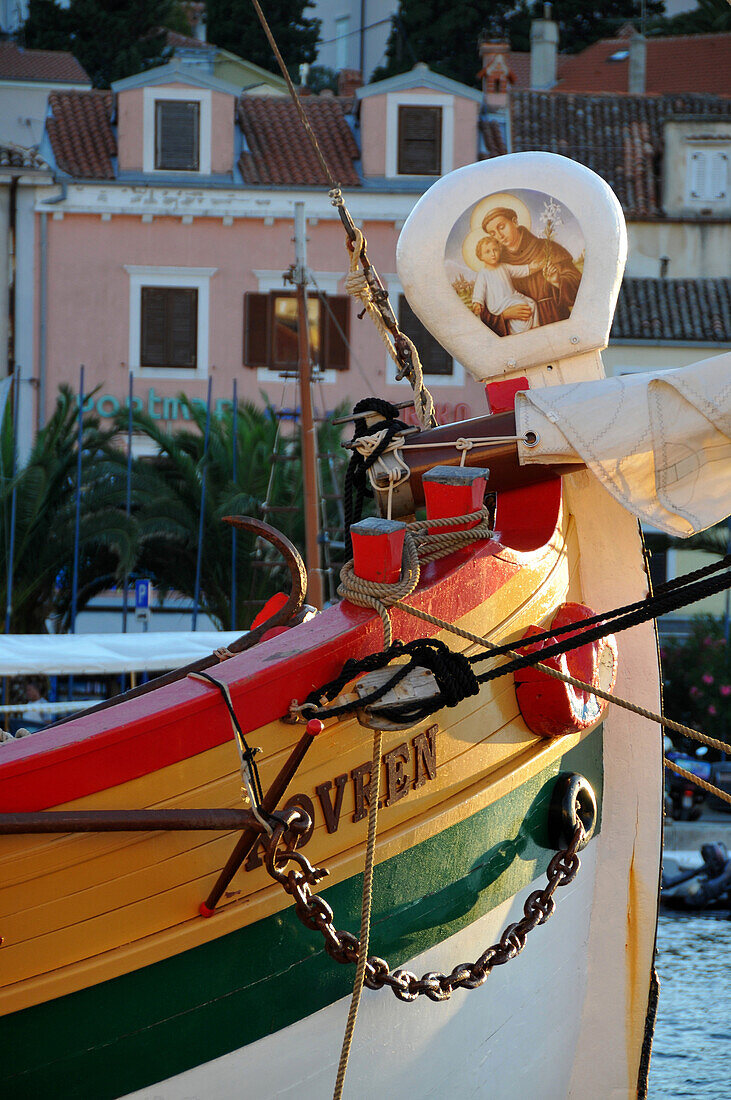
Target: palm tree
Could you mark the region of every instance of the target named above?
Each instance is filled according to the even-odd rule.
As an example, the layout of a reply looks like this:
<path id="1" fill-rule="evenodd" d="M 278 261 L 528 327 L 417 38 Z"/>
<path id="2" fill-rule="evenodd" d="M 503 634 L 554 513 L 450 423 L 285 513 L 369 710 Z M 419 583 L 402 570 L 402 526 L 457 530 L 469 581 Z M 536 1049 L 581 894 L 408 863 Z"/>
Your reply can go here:
<path id="1" fill-rule="evenodd" d="M 68 628 L 71 612 L 71 592 L 74 558 L 77 478 L 78 399 L 66 386 L 60 392 L 54 413 L 47 424 L 37 435 L 28 458 L 13 479 L 13 426 L 7 406 L 0 427 L 0 598 L 5 609 L 8 593 L 11 514 L 15 497 L 15 546 L 13 554 L 10 631 L 16 633 L 46 633 L 48 618 L 56 618 L 60 630 Z M 124 514 L 125 486 L 123 457 L 111 447 L 111 432 L 101 432 L 97 418 L 88 414 L 83 416 L 77 610 L 81 610 L 95 594 L 110 586 L 132 565 L 137 525 Z"/>
<path id="2" fill-rule="evenodd" d="M 133 463 L 133 486 L 139 505 L 135 512 L 140 536 L 135 572 L 152 577 L 162 595 L 174 591 L 192 599 L 195 591 L 200 512 L 205 478 L 200 600 L 200 611 L 210 616 L 222 629 L 232 623 L 232 531 L 222 521 L 227 514 L 252 514 L 273 523 L 301 548 L 304 543 L 300 449 L 298 435 L 283 436 L 275 410 L 240 402 L 236 416 L 236 470 L 233 474 L 233 411 L 211 419 L 207 453 L 204 446 L 206 409 L 181 395 L 180 402 L 192 426 L 169 431 L 142 411 L 134 413 L 134 430 L 147 436 L 157 448 L 156 460 L 138 459 Z M 236 626 L 248 624 L 257 608 L 277 589 L 288 585 L 287 570 L 270 547 L 256 544 L 254 537 L 238 532 L 236 538 Z M 320 448 L 334 447 L 337 434 L 327 425 L 320 430 Z M 119 419 L 116 429 L 124 431 L 126 414 Z"/>

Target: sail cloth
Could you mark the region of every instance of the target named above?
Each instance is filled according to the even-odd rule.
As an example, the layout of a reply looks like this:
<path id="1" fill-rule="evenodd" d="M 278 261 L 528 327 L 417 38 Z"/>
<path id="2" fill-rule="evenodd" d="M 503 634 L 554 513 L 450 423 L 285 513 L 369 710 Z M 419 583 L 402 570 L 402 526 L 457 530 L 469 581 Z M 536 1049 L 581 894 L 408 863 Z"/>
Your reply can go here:
<path id="1" fill-rule="evenodd" d="M 625 507 L 646 522 L 674 536 L 687 537 L 724 519 L 731 511 L 731 352 L 680 368 L 537 389 L 519 393 L 516 400 L 516 423 L 518 435 L 534 431 L 540 440 L 533 449 L 519 443 L 520 464 L 558 464 L 582 461 Z"/>

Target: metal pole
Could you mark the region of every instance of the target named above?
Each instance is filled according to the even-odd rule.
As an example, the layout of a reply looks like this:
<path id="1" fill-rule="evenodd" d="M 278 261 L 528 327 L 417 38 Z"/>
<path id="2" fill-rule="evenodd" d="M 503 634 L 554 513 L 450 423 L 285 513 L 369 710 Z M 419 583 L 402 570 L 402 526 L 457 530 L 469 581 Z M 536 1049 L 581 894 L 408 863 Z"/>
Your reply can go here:
<path id="1" fill-rule="evenodd" d="M 252 828 L 260 830 L 259 822 L 251 811 L 235 809 L 167 809 L 88 811 L 56 811 L 0 813 L 0 835 L 32 833 L 54 833 L 160 831 L 196 831 L 200 830 L 225 831 Z"/>
<path id="2" fill-rule="evenodd" d="M 212 391 L 212 378 L 209 376 L 207 392 L 207 401 L 202 468 L 202 477 L 198 540 L 194 600 L 192 616 L 192 630 L 196 631 L 199 605 L 202 562 L 202 549 L 204 529 L 207 463 L 209 440 Z"/>
<path id="3" fill-rule="evenodd" d="M 727 588 L 725 594 L 725 602 L 723 624 L 725 644 L 725 659 L 727 676 L 731 668 L 731 655 L 729 648 L 731 637 L 731 591 Z M 727 527 L 728 531 L 727 538 L 726 554 L 731 556 L 731 516 L 727 521 Z M 723 717 L 722 738 L 726 740 L 728 725 L 728 716 L 726 711 L 723 711 Z M 721 756 L 722 761 L 726 761 L 727 753 L 723 752 Z"/>
<path id="4" fill-rule="evenodd" d="M 366 8 L 366 0 L 360 0 L 360 17 L 359 40 L 359 68 L 361 73 L 361 77 L 364 83 L 367 79 L 365 71 L 365 30 Z"/>
<path id="5" fill-rule="evenodd" d="M 131 480 L 132 458 L 132 435 L 133 413 L 133 373 L 130 369 L 129 374 L 128 397 L 128 419 L 127 442 L 128 447 L 126 481 L 126 506 L 125 510 L 128 520 L 131 515 Z M 129 574 L 124 571 L 122 632 L 127 632 Z"/>
<path id="6" fill-rule="evenodd" d="M 80 530 L 81 488 L 82 468 L 83 426 L 84 383 L 84 365 L 81 365 L 80 370 L 78 405 L 77 458 L 77 472 L 74 541 L 74 556 L 72 578 L 72 591 L 70 633 L 75 633 L 75 625 L 77 610 L 78 588 L 78 573 Z"/>
<path id="7" fill-rule="evenodd" d="M 7 576 L 5 627 L 5 633 L 10 634 L 12 610 L 12 596 L 16 526 L 16 510 L 17 490 L 14 484 L 11 496 L 11 505 L 10 528 Z M 20 369 L 16 364 L 13 379 L 13 416 L 12 439 L 12 478 L 14 483 L 17 473 L 17 442 L 21 373 Z"/>
<path id="8" fill-rule="evenodd" d="M 236 623 L 237 573 L 236 568 L 237 546 L 237 528 L 232 525 L 231 550 L 232 554 L 231 567 L 231 631 L 236 630 Z M 232 478 L 234 487 L 237 487 L 237 445 L 238 411 L 237 380 L 233 379 L 232 434 Z"/>
<path id="9" fill-rule="evenodd" d="M 84 367 L 82 363 L 80 370 L 78 405 L 77 462 L 77 473 L 76 496 L 74 542 L 74 554 L 72 578 L 72 591 L 70 633 L 75 633 L 78 591 L 78 576 L 80 529 L 80 515 L 82 464 L 83 425 L 84 383 Z M 68 679 L 68 698 L 73 699 L 74 678 L 71 674 Z"/>
<path id="10" fill-rule="evenodd" d="M 306 287 L 306 256 L 305 211 L 304 202 L 295 202 L 295 257 L 298 315 L 299 373 L 301 410 L 302 462 L 303 467 L 306 551 L 305 556 L 308 574 L 308 602 L 318 609 L 323 607 L 323 590 L 322 573 L 320 568 L 318 482 L 317 473 L 317 438 L 312 409 L 310 353 Z"/>
<path id="11" fill-rule="evenodd" d="M 46 390 L 47 380 L 47 323 L 48 277 L 47 267 L 48 251 L 48 240 L 47 225 L 48 215 L 45 211 L 40 214 L 40 257 L 39 286 L 39 332 L 38 369 L 38 385 L 36 427 L 40 429 L 45 423 Z"/>

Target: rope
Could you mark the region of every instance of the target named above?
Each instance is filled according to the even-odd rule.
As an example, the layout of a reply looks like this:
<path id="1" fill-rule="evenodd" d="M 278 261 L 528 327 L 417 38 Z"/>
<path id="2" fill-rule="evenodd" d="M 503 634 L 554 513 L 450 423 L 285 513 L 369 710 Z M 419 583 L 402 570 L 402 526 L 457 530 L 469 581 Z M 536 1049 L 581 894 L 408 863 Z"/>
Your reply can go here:
<path id="1" fill-rule="evenodd" d="M 665 767 L 669 769 L 686 780 L 691 782 L 704 790 L 720 799 L 728 804 L 731 804 L 731 794 L 728 793 L 683 768 L 672 761 L 665 757 L 664 762 Z M 723 751 L 728 751 L 728 745 L 724 743 L 716 743 L 723 745 Z"/>
<path id="2" fill-rule="evenodd" d="M 423 370 L 418 352 L 412 341 L 396 327 L 395 334 L 390 331 L 374 299 L 373 292 L 369 279 L 359 265 L 367 244 L 364 233 L 355 225 L 355 240 L 347 246 L 350 253 L 350 268 L 345 280 L 346 292 L 360 301 L 374 324 L 389 354 L 397 367 L 397 380 L 407 376 L 414 392 L 414 404 L 417 417 L 422 428 L 437 426 L 434 401 L 423 380 Z M 406 368 L 403 357 L 404 345 L 409 354 L 410 366 Z"/>
<path id="3" fill-rule="evenodd" d="M 393 642 L 392 627 L 388 607 L 396 604 L 406 607 L 399 602 L 414 592 L 420 580 L 420 563 L 434 561 L 477 540 L 490 537 L 492 533 L 489 526 L 487 509 L 483 508 L 475 512 L 456 517 L 419 521 L 408 524 L 405 534 L 401 573 L 399 580 L 391 584 L 365 580 L 355 574 L 353 560 L 348 561 L 341 569 L 338 595 L 359 606 L 375 608 L 381 618 L 384 632 L 384 649 L 388 649 Z M 438 531 L 442 527 L 448 527 L 480 520 L 476 526 L 462 531 Z M 432 534 L 430 528 L 438 529 Z"/>
<path id="4" fill-rule="evenodd" d="M 369 788 L 370 793 L 368 825 L 363 883 L 359 950 L 352 997 L 343 1040 L 334 1093 L 333 1100 L 341 1100 L 356 1020 L 363 988 L 369 948 L 372 896 L 373 866 L 374 868 L 380 786 L 380 779 L 382 744 L 382 730 L 374 730 L 371 772 Z"/>
<path id="5" fill-rule="evenodd" d="M 344 527 L 344 540 L 346 557 L 352 555 L 351 525 L 360 520 L 365 498 L 374 496 L 367 484 L 367 472 L 386 451 L 396 435 L 408 427 L 398 417 L 399 409 L 389 401 L 372 397 L 361 399 L 354 407 L 353 412 L 355 419 L 352 443 L 369 433 L 366 416 L 367 413 L 375 413 L 382 417 L 382 427 L 379 433 L 381 441 L 364 456 L 357 449 L 353 450 L 346 472 L 343 489 Z"/>
<path id="6" fill-rule="evenodd" d="M 656 713 L 564 673 L 537 660 L 533 666 L 546 675 L 611 703 L 710 747 L 727 753 L 729 748 L 727 743 L 711 737 L 683 724 Z M 475 643 L 514 657 L 520 662 L 524 657 L 516 651 L 506 647 L 493 646 L 487 639 L 471 633 L 403 603 L 398 602 L 395 606 L 421 619 Z M 503 674 L 514 666 L 506 665 L 494 670 L 495 674 L 491 679 Z M 584 644 L 579 637 L 575 644 L 579 645 Z M 527 644 L 534 643 L 532 637 Z M 572 624 L 575 632 L 577 624 Z M 363 706 L 363 700 L 358 705 Z"/>
<path id="7" fill-rule="evenodd" d="M 330 188 L 339 192 L 339 185 L 333 176 L 322 152 L 302 106 L 301 102 L 278 47 L 258 0 L 251 0 L 268 41 L 271 47 L 296 108 L 301 122 L 307 133 L 322 169 L 329 183 Z"/>
<path id="8" fill-rule="evenodd" d="M 259 773 L 254 757 L 258 750 L 249 746 L 234 709 L 228 684 L 218 680 L 205 672 L 189 672 L 188 677 L 208 684 L 218 689 L 227 707 L 239 755 L 243 786 L 242 795 L 247 795 L 253 814 L 269 835 L 273 832 L 271 825 L 262 812 L 263 795 Z"/>
<path id="9" fill-rule="evenodd" d="M 718 591 L 729 586 L 729 575 L 710 581 L 698 580 L 731 564 L 731 556 L 663 585 L 659 599 L 641 601 L 585 621 L 532 636 L 525 643 L 534 651 L 522 654 L 510 645 L 498 646 L 479 636 L 404 603 L 404 595 L 393 598 L 401 583 L 394 586 L 364 582 L 359 577 L 351 590 L 341 583 L 339 594 L 362 606 L 376 607 L 384 624 L 384 633 L 393 649 L 377 667 L 382 667 L 398 654 L 390 642 L 392 634 L 386 603 L 490 651 L 470 658 L 471 662 L 502 656 L 513 658 L 510 662 L 494 668 L 477 678 L 480 684 L 531 665 L 546 675 L 717 750 L 724 752 L 729 749 L 726 743 L 564 673 L 538 659 L 557 656 L 607 634 L 607 620 L 618 619 L 614 629 L 625 629 L 655 616 L 655 603 L 676 607 L 688 602 L 682 593 L 690 591 L 697 600 L 710 591 Z M 392 680 L 366 697 L 331 709 L 319 707 L 315 699 L 328 698 L 327 688 L 314 692 L 303 706 L 322 717 L 334 717 L 369 706 L 402 680 L 411 667 L 402 665 L 396 671 Z M 423 705 L 424 715 L 407 703 L 404 708 L 417 720 L 447 705 L 452 705 L 441 692 Z M 442 526 L 474 518 L 477 514 L 434 521 L 424 521 L 408 525 L 407 539 L 432 526 Z M 360 672 L 359 662 L 349 662 L 336 683 L 339 689 Z M 536 641 L 550 640 L 570 631 L 573 637 L 541 651 L 535 649 Z M 350 583 L 352 561 L 341 572 L 341 581 Z M 432 558 L 451 552 L 451 548 L 446 546 L 434 554 Z M 451 534 L 474 535 L 478 528 Z M 425 552 L 418 546 L 419 559 L 426 560 Z M 396 716 L 397 708 L 389 708 L 389 715 Z M 430 542 L 440 536 L 427 536 Z"/>

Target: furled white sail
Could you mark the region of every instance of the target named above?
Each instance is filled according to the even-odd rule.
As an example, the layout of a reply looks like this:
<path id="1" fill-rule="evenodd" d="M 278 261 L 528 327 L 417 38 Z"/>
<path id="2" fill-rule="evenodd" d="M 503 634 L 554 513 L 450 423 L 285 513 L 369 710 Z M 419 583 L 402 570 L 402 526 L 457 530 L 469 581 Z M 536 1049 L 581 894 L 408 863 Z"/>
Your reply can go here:
<path id="1" fill-rule="evenodd" d="M 676 536 L 687 537 L 725 518 L 731 511 L 731 352 L 686 367 L 531 390 L 519 395 L 516 404 L 517 433 L 535 432 L 539 441 L 533 449 L 519 444 L 521 464 L 559 464 L 581 460 L 627 509 L 648 523 Z"/>

